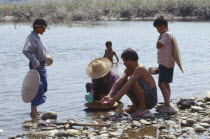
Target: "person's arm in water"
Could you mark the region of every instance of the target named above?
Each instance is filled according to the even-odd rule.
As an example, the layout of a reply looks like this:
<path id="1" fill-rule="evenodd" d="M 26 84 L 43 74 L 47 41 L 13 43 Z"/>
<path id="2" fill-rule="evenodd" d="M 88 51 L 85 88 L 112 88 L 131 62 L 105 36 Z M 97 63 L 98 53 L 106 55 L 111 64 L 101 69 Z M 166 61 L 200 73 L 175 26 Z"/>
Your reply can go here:
<path id="1" fill-rule="evenodd" d="M 128 77 L 128 75 L 124 73 L 120 78 L 116 80 L 116 81 L 113 85 L 109 93 L 108 92 L 108 96 L 107 94 L 101 101 L 102 104 L 104 104 L 104 102 L 109 101 L 111 98 L 112 94 L 116 92 L 122 85 L 127 79 Z"/>
<path id="2" fill-rule="evenodd" d="M 38 59 L 36 57 L 34 53 L 36 50 L 38 46 L 36 41 L 32 39 L 31 39 L 28 37 L 25 44 L 23 49 L 23 53 L 32 63 L 34 69 L 38 68 L 40 67 L 40 63 Z"/>
<path id="3" fill-rule="evenodd" d="M 138 67 L 134 72 L 132 76 L 131 76 L 127 82 L 121 89 L 115 97 L 111 99 L 107 102 L 102 103 L 104 104 L 107 104 L 111 106 L 112 105 L 124 95 L 125 95 L 134 84 L 139 78 L 141 76 L 142 72 L 142 70 Z"/>
<path id="4" fill-rule="evenodd" d="M 119 61 L 119 59 L 117 55 L 116 56 L 116 52 L 114 52 L 114 56 L 116 57 L 117 61 L 117 62 L 113 64 L 117 64 Z"/>

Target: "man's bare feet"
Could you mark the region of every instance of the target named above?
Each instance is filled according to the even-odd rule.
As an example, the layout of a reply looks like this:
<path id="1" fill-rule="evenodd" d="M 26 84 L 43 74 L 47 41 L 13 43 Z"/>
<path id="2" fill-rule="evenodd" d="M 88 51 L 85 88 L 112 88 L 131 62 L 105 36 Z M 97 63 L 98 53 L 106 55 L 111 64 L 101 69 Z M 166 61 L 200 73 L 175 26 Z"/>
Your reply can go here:
<path id="1" fill-rule="evenodd" d="M 148 112 L 148 110 L 144 108 L 145 109 L 139 108 L 138 109 L 130 115 L 132 116 L 130 117 L 134 118 L 138 117 L 142 115 L 147 112 Z"/>
<path id="2" fill-rule="evenodd" d="M 129 114 L 133 113 L 137 108 L 137 106 L 135 105 L 130 106 L 128 109 L 125 109 L 123 110 Z"/>

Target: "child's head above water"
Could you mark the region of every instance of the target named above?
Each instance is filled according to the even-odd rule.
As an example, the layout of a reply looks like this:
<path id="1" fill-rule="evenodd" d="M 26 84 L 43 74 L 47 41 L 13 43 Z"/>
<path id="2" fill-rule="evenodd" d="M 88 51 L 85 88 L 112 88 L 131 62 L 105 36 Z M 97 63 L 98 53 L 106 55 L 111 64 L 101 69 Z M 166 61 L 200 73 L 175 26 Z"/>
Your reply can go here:
<path id="1" fill-rule="evenodd" d="M 107 41 L 105 44 L 107 49 L 110 50 L 112 50 L 112 42 L 111 41 Z"/>

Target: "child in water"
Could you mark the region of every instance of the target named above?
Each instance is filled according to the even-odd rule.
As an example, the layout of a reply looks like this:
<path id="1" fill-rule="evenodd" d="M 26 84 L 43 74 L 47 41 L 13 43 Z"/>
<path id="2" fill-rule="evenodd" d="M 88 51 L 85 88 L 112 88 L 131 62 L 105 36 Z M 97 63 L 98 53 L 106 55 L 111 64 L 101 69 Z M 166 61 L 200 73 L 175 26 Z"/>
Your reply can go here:
<path id="1" fill-rule="evenodd" d="M 108 58 L 112 63 L 113 64 L 117 64 L 119 61 L 118 56 L 117 56 L 115 51 L 113 51 L 112 46 L 112 42 L 111 41 L 107 41 L 105 44 L 107 49 L 106 48 L 105 53 L 103 57 L 106 58 Z M 113 56 L 115 56 L 117 60 L 117 62 L 113 63 Z"/>

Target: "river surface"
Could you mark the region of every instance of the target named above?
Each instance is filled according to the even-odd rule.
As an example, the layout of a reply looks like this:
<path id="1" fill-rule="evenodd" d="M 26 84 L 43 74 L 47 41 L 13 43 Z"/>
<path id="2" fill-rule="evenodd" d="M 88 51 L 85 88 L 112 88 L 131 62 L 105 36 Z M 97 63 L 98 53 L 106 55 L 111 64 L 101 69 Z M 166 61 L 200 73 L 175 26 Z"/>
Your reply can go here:
<path id="1" fill-rule="evenodd" d="M 40 37 L 47 50 L 54 58 L 53 66 L 47 67 L 48 77 L 48 83 L 47 102 L 38 107 L 38 111 L 44 112 L 47 111 L 54 111 L 58 112 L 58 120 L 68 119 L 66 118 L 82 119 L 86 122 L 91 121 L 96 113 L 89 113 L 84 111 L 84 105 L 85 101 L 84 96 L 86 92 L 85 87 L 85 83 L 90 81 L 86 74 L 86 68 L 89 62 L 95 58 L 102 57 L 104 53 L 106 40 L 111 40 L 113 44 L 113 49 L 117 54 L 119 59 L 123 50 L 129 47 L 135 49 L 138 53 L 140 58 L 139 63 L 149 67 L 158 67 L 156 58 L 157 50 L 155 45 L 159 35 L 151 22 L 102 22 L 95 24 L 82 25 L 79 23 L 69 26 L 53 25 Z M 23 132 L 21 126 L 23 122 L 31 119 L 29 115 L 30 109 L 30 103 L 23 103 L 21 96 L 21 87 L 24 77 L 29 70 L 28 65 L 28 59 L 21 53 L 27 36 L 32 30 L 29 24 L 0 24 L 0 109 L 0 129 L 4 129 L 4 136 L 0 136 L 0 138 L 5 138 L 10 136 L 14 136 Z M 173 83 L 171 84 L 172 92 L 171 98 L 177 100 L 181 98 L 199 97 L 203 97 L 205 92 L 210 90 L 210 36 L 210 22 L 169 22 L 169 30 L 175 35 L 179 45 L 183 63 L 184 73 L 181 72 L 177 66 L 175 67 Z M 120 63 L 112 68 L 121 75 L 125 68 L 120 58 Z M 126 105 L 131 104 L 130 100 L 125 96 L 121 101 Z M 159 101 L 164 100 L 160 91 L 158 88 L 158 95 Z M 159 76 L 154 75 L 156 83 Z"/>

